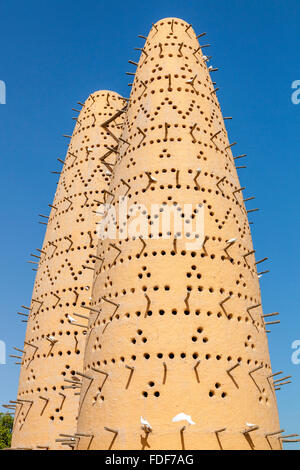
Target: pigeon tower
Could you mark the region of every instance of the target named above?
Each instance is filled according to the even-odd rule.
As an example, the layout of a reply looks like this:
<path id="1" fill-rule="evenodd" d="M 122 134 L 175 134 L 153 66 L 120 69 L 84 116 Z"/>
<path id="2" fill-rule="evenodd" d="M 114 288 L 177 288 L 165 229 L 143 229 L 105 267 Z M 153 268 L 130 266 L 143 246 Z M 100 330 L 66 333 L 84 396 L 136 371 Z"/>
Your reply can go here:
<path id="1" fill-rule="evenodd" d="M 263 312 L 259 281 L 261 260 L 256 259 L 252 241 L 245 198 L 238 176 L 241 159 L 227 133 L 228 117 L 222 115 L 217 96 L 218 90 L 214 80 L 216 70 L 210 60 L 204 34 L 197 37 L 190 24 L 178 19 L 167 18 L 155 23 L 141 48 L 139 63 L 131 61 L 133 80 L 132 89 L 117 150 L 117 159 L 103 208 L 107 215 L 101 220 L 107 224 L 99 244 L 96 258 L 79 409 L 77 449 L 129 449 L 281 449 L 278 413 L 268 348 L 268 312 Z M 52 345 L 40 336 L 53 332 L 48 326 L 41 331 L 29 331 L 33 344 L 43 344 L 42 353 L 47 354 Z M 59 328 L 71 330 L 69 350 L 74 349 L 73 329 L 66 324 L 65 311 L 58 309 L 57 336 Z M 41 413 L 47 394 L 43 390 L 35 393 L 35 414 Z M 61 372 L 69 364 L 67 356 L 57 357 L 60 347 L 58 342 L 53 348 Z M 56 390 L 55 403 L 49 403 L 45 415 L 60 404 Z M 48 293 L 47 306 L 60 301 Z M 193 240 L 197 220 L 203 229 Z M 168 229 L 161 221 L 169 215 L 171 221 Z M 116 226 L 116 234 L 111 236 L 112 221 Z M 58 422 L 61 413 L 50 412 Z M 22 372 L 30 375 L 33 363 L 27 369 Z M 42 365 L 48 359 L 34 359 Z"/>
<path id="2" fill-rule="evenodd" d="M 110 125 L 109 121 L 126 103 L 118 94 L 108 91 L 100 91 L 90 95 L 84 104 L 76 120 L 76 126 L 71 139 L 65 161 L 59 160 L 61 168 L 57 189 L 49 217 L 42 214 L 40 221 L 47 226 L 43 247 L 32 258 L 36 261 L 37 271 L 30 307 L 23 307 L 21 319 L 28 319 L 26 337 L 23 348 L 18 348 L 21 353 L 21 368 L 18 395 L 14 402 L 16 408 L 12 444 L 12 448 L 33 449 L 42 449 L 71 448 L 73 441 L 72 435 L 76 432 L 76 422 L 78 410 L 79 395 L 82 377 L 75 373 L 82 370 L 87 319 L 90 311 L 85 308 L 90 301 L 97 243 L 96 226 L 97 216 L 96 211 L 98 203 L 105 195 L 112 168 L 109 163 L 115 160 L 115 148 L 121 128 L 122 120 L 122 112 Z"/>

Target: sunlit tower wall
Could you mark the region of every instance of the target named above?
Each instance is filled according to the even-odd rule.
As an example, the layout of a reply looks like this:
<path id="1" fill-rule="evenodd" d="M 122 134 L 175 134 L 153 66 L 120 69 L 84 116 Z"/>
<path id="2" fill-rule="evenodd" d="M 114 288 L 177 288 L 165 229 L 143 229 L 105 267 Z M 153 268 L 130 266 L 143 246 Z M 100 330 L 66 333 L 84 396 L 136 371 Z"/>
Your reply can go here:
<path id="1" fill-rule="evenodd" d="M 36 253 L 39 257 L 31 304 L 25 312 L 29 313 L 26 336 L 21 362 L 21 368 L 12 442 L 12 448 L 70 449 L 74 438 L 59 435 L 73 436 L 76 430 L 79 396 L 82 377 L 75 374 L 82 370 L 87 318 L 90 312 L 84 308 L 90 301 L 97 243 L 97 206 L 104 196 L 108 186 L 112 168 L 108 163 L 113 163 L 116 157 L 115 149 L 117 138 L 121 131 L 122 118 L 123 113 L 118 113 L 127 103 L 117 94 L 110 91 L 99 91 L 90 95 L 84 104 L 79 103 L 82 108 L 76 120 L 76 125 L 72 136 L 64 136 L 71 139 L 65 161 L 59 160 L 62 167 L 56 192 L 49 217 L 42 216 L 41 221 L 47 225 L 43 247 Z M 118 116 L 113 122 L 106 124 L 117 112 Z"/>
<path id="2" fill-rule="evenodd" d="M 229 140 L 217 96 L 217 89 L 210 76 L 215 70 L 204 53 L 205 42 L 200 44 L 191 26 L 182 20 L 169 18 L 159 21 L 153 26 L 143 47 L 138 64 L 131 62 L 136 69 L 122 136 L 118 148 L 119 154 L 112 178 L 107 201 L 117 210 L 107 218 L 117 220 L 117 236 L 99 241 L 92 297 L 92 306 L 85 357 L 78 426 L 78 449 L 281 449 L 278 414 L 267 341 L 267 327 L 262 310 L 259 277 L 242 188 L 238 177 L 236 163 L 232 151 L 234 143 Z M 204 211 L 203 247 L 187 248 L 188 236 L 171 226 L 168 236 L 149 237 L 159 218 L 171 205 L 191 228 L 197 215 Z M 136 216 L 142 222 L 146 217 L 148 234 L 126 235 L 126 223 L 131 231 Z M 117 212 L 127 197 L 128 215 L 120 219 Z M 192 215 L 185 213 L 184 204 L 192 204 Z M 152 204 L 160 205 L 151 214 Z M 191 417 L 181 421 L 182 413 Z"/>

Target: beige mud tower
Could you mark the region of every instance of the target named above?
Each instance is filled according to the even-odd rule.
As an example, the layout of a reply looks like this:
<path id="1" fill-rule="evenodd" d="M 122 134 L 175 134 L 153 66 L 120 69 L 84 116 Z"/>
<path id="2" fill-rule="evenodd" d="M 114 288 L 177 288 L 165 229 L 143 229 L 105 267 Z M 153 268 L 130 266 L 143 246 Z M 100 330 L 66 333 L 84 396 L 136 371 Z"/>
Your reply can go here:
<path id="1" fill-rule="evenodd" d="M 38 254 L 40 258 L 33 293 L 28 320 L 26 339 L 24 344 L 12 444 L 12 448 L 23 448 L 68 449 L 72 442 L 70 438 L 58 434 L 73 435 L 76 431 L 76 425 L 81 377 L 74 373 L 82 369 L 87 319 L 80 316 L 87 317 L 89 312 L 81 306 L 90 303 L 94 263 L 97 244 L 96 225 L 98 201 L 103 199 L 110 177 L 108 162 L 113 162 L 115 155 L 114 149 L 122 120 L 122 114 L 106 127 L 100 127 L 125 106 L 125 102 L 118 94 L 107 91 L 100 91 L 91 95 L 84 104 L 78 118 L 61 173 L 54 201 L 52 205 L 43 246 Z"/>
<path id="2" fill-rule="evenodd" d="M 164 19 L 154 25 L 143 48 L 135 75 L 118 156 L 107 199 L 116 209 L 118 236 L 99 241 L 94 280 L 90 318 L 85 357 L 78 429 L 80 436 L 77 449 L 280 449 L 279 425 L 266 332 L 261 303 L 259 280 L 246 210 L 234 160 L 207 60 L 191 26 L 179 19 Z M 180 231 L 171 228 L 168 237 L 126 236 L 126 221 L 130 232 L 135 218 L 148 220 L 148 236 L 169 206 L 179 212 L 187 227 L 192 227 L 200 210 L 204 210 L 205 243 L 201 249 L 187 248 L 188 236 L 180 238 Z M 128 218 L 119 219 L 118 208 L 128 198 Z M 184 204 L 193 204 L 191 216 L 185 213 Z M 160 206 L 151 213 L 153 203 Z"/>

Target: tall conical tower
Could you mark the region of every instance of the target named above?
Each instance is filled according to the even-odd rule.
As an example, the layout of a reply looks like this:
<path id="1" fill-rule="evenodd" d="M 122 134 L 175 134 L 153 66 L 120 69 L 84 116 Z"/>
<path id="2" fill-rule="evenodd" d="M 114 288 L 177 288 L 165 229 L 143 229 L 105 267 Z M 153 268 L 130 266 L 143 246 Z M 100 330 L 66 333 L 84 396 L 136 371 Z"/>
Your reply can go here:
<path id="1" fill-rule="evenodd" d="M 89 96 L 78 116 L 75 128 L 61 172 L 54 200 L 47 223 L 42 219 L 47 226 L 43 247 L 37 255 L 40 256 L 29 313 L 27 329 L 23 352 L 12 444 L 12 448 L 43 448 L 48 449 L 63 448 L 68 449 L 73 439 L 58 434 L 73 435 L 76 431 L 76 425 L 81 377 L 75 374 L 82 369 L 88 311 L 84 308 L 90 301 L 93 273 L 97 243 L 96 226 L 96 216 L 97 201 L 102 199 L 108 186 L 111 172 L 108 162 L 114 162 L 116 140 L 120 133 L 120 125 L 123 119 L 121 110 L 126 103 L 118 94 L 108 91 L 99 91 Z M 108 122 L 116 115 L 113 122 Z"/>
<path id="2" fill-rule="evenodd" d="M 93 290 L 78 427 L 78 449 L 279 449 L 279 424 L 274 389 L 270 377 L 272 373 L 262 309 L 258 276 L 248 220 L 242 192 L 224 121 L 206 57 L 191 26 L 182 20 L 169 18 L 157 22 L 152 28 L 143 48 L 136 71 L 123 133 L 118 150 L 119 158 L 111 181 L 108 201 L 116 208 L 117 232 L 115 239 L 105 239 L 99 243 Z M 201 249 L 196 243 L 194 249 L 188 245 L 189 235 L 171 226 L 165 237 L 159 228 L 157 237 L 149 237 L 159 217 L 171 207 L 179 212 L 188 228 L 204 210 L 204 242 Z M 147 220 L 147 232 L 133 236 L 133 221 L 139 212 L 139 224 Z M 118 211 L 127 196 L 128 217 L 119 218 Z M 184 204 L 192 204 L 191 215 L 185 211 Z M 126 236 L 126 222 L 130 233 Z"/>

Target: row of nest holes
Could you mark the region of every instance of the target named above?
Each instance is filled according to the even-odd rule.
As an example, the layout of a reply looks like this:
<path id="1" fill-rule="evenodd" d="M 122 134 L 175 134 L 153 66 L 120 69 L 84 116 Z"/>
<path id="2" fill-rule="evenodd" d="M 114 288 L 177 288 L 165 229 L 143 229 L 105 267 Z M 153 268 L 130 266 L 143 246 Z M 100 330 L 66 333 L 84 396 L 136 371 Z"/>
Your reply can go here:
<path id="1" fill-rule="evenodd" d="M 143 252 L 142 257 L 143 255 L 145 259 L 149 255 L 156 256 L 160 254 L 163 256 L 166 255 L 176 256 L 177 255 L 182 255 L 182 251 L 181 253 L 177 252 L 177 254 L 173 249 L 169 254 L 164 250 L 163 249 L 160 253 L 156 251 L 151 252 L 153 253 Z M 237 260 L 236 265 L 245 269 L 252 271 L 252 273 L 255 273 L 255 269 L 251 268 L 250 264 L 244 263 L 240 262 L 242 261 L 238 261 Z M 103 264 L 102 268 L 102 272 L 107 271 L 112 267 L 117 265 L 115 261 L 114 264 L 109 263 L 105 264 Z M 204 252 L 199 255 L 202 259 L 203 258 L 207 257 L 213 260 L 217 257 L 215 256 L 217 255 L 213 254 L 208 255 Z M 236 264 L 235 263 L 233 258 L 229 258 L 223 255 L 220 256 L 221 261 L 228 261 L 232 264 Z M 119 263 L 122 264 L 125 262 L 124 258 L 118 258 Z M 132 255 L 128 255 L 127 259 L 130 261 L 133 259 Z M 140 260 L 140 254 L 136 254 L 135 257 Z M 192 277 L 190 276 L 186 275 L 188 276 L 186 277 Z M 146 277 L 150 277 L 152 276 L 148 276 Z M 81 272 L 78 273 L 81 274 Z M 200 277 L 197 278 L 200 279 Z"/>
<path id="2" fill-rule="evenodd" d="M 225 358 L 220 354 L 213 356 L 208 353 L 201 359 L 209 360 L 214 359 L 218 361 L 224 359 L 229 362 L 233 360 L 232 356 L 228 356 Z M 168 358 L 172 360 L 177 358 L 174 352 L 164 354 L 162 353 L 156 353 L 155 357 L 158 359 Z M 95 366 L 94 367 L 102 365 L 106 365 L 110 362 L 116 365 L 117 361 L 114 357 L 109 361 L 106 359 L 104 359 L 102 361 L 97 361 L 91 365 Z M 269 366 L 266 362 L 265 366 L 264 363 L 257 360 L 249 359 L 246 360 L 247 365 L 252 363 L 255 365 L 264 365 L 265 368 L 269 368 Z M 178 356 L 179 359 L 188 359 L 189 355 L 185 352 L 181 352 Z M 190 357 L 195 360 L 200 358 L 199 352 L 193 352 Z M 148 360 L 152 357 L 148 352 L 143 354 L 144 359 Z M 242 363 L 243 359 L 242 357 L 239 357 L 235 360 L 239 363 Z M 126 358 L 122 355 L 119 360 L 124 363 Z M 132 355 L 130 359 L 136 361 L 137 357 L 136 355 Z M 88 364 L 87 369 L 91 368 Z"/>

